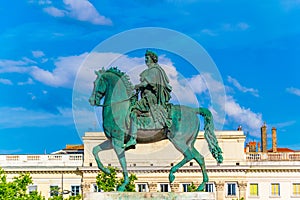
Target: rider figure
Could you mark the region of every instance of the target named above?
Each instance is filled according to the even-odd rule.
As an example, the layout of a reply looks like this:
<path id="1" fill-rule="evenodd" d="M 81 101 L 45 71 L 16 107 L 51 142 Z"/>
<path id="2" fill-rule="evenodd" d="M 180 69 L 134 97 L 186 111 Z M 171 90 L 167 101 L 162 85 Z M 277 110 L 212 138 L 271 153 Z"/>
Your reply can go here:
<path id="1" fill-rule="evenodd" d="M 145 54 L 145 63 L 149 67 L 140 74 L 140 79 L 141 83 L 135 86 L 137 93 L 141 92 L 141 99 L 134 104 L 131 108 L 130 121 L 130 140 L 127 142 L 125 147 L 133 146 L 136 144 L 137 130 L 137 116 L 142 113 L 150 113 L 154 120 L 158 123 L 163 127 L 168 128 L 171 126 L 171 121 L 168 117 L 167 109 L 171 95 L 170 95 L 172 88 L 169 84 L 169 80 L 164 70 L 159 66 L 158 61 L 158 56 L 154 52 L 147 50 Z"/>

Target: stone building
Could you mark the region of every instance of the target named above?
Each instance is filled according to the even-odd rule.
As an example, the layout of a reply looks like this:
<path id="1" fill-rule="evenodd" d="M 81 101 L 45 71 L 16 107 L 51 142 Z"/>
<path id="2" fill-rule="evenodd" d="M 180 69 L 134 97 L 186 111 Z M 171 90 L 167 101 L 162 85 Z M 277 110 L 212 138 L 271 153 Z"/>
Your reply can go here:
<path id="1" fill-rule="evenodd" d="M 216 131 L 216 135 L 220 146 L 223 150 L 224 162 L 220 165 L 212 158 L 202 132 L 199 132 L 195 146 L 205 158 L 209 179 L 206 190 L 214 193 L 216 200 L 230 200 L 239 198 L 250 199 L 300 199 L 300 153 L 286 148 L 277 148 L 276 129 L 272 128 L 272 149 L 268 150 L 266 144 L 267 139 L 264 135 L 268 128 L 263 124 L 262 131 L 262 149 L 259 144 L 253 141 L 245 146 L 245 136 L 241 128 L 236 131 Z M 98 192 L 95 178 L 99 172 L 92 154 L 92 148 L 107 139 L 102 132 L 86 132 L 83 138 L 83 146 L 68 146 L 63 150 L 47 155 L 0 155 L 0 164 L 4 170 L 8 173 L 9 179 L 21 172 L 29 172 L 33 178 L 34 184 L 28 189 L 41 191 L 46 198 L 50 196 L 50 188 L 57 186 L 65 190 L 65 196 L 82 192 L 83 196 L 89 192 Z M 168 140 L 150 144 L 138 144 L 135 150 L 131 150 L 126 152 L 127 161 L 129 173 L 133 173 L 137 175 L 138 180 L 135 182 L 137 191 L 164 192 L 174 191 L 179 192 L 183 192 L 187 190 L 187 186 L 192 183 L 196 185 L 200 184 L 202 180 L 202 174 L 200 168 L 195 161 L 191 161 L 184 166 L 175 174 L 176 178 L 174 184 L 169 184 L 168 177 L 170 168 L 182 159 L 182 155 L 178 152 Z M 104 164 L 108 166 L 113 166 L 120 167 L 117 158 L 113 150 L 109 150 L 99 154 Z"/>

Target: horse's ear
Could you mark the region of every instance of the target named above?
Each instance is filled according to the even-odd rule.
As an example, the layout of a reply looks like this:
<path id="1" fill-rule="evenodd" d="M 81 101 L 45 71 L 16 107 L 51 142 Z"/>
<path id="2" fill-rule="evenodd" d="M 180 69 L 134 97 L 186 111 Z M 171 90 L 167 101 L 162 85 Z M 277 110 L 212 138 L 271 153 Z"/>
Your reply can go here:
<path id="1" fill-rule="evenodd" d="M 98 76 L 101 76 L 101 71 L 99 70 L 95 70 L 95 74 Z"/>

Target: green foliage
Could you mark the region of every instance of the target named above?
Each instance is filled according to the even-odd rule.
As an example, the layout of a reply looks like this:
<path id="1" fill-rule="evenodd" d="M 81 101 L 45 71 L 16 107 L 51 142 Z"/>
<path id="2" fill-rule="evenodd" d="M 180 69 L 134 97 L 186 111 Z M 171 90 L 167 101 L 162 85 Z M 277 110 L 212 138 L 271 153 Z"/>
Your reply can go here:
<path id="1" fill-rule="evenodd" d="M 109 174 L 107 174 L 103 172 L 99 172 L 96 178 L 96 183 L 99 189 L 103 190 L 104 192 L 108 192 L 115 191 L 117 187 L 121 185 L 124 181 L 124 178 L 118 179 L 116 175 L 116 171 L 117 169 L 113 167 L 108 167 L 111 173 Z M 130 184 L 126 185 L 125 191 L 130 192 L 135 192 L 135 188 L 134 181 L 138 179 L 137 178 L 135 174 L 131 174 L 129 177 L 130 182 L 128 183 Z"/>
<path id="2" fill-rule="evenodd" d="M 57 186 L 51 186 L 50 189 L 50 193 L 54 199 L 52 200 L 56 200 L 55 197 L 58 196 L 59 196 L 59 192 L 60 188 Z M 57 200 L 59 200 L 58 198 Z"/>
<path id="3" fill-rule="evenodd" d="M 125 192 L 136 192 L 134 181 L 138 179 L 137 178 L 135 174 L 131 174 L 129 177 L 129 184 L 127 184 L 125 188 Z M 124 180 L 125 179 L 121 178 L 117 187 L 121 185 L 124 181 Z"/>
<path id="4" fill-rule="evenodd" d="M 99 189 L 103 190 L 104 192 L 108 192 L 115 191 L 116 187 L 118 183 L 118 181 L 116 175 L 116 168 L 112 167 L 108 167 L 111 173 L 109 174 L 107 174 L 103 172 L 98 173 L 97 177 L 96 178 L 96 183 Z"/>
<path id="5" fill-rule="evenodd" d="M 192 181 L 191 185 L 189 185 L 187 189 L 189 193 L 190 192 L 194 192 L 197 191 L 197 186 L 195 185 L 194 184 Z"/>
<path id="6" fill-rule="evenodd" d="M 71 196 L 67 199 L 65 200 L 81 200 L 81 198 L 82 200 L 81 195 L 77 195 L 75 196 Z"/>
<path id="7" fill-rule="evenodd" d="M 14 177 L 12 182 L 7 182 L 7 176 L 3 169 L 0 168 L 0 200 L 14 199 L 15 200 L 45 200 L 45 198 L 36 192 L 33 192 L 29 194 L 27 193 L 27 189 L 29 185 L 33 183 L 30 174 L 26 173 L 21 174 L 17 177 Z"/>
<path id="8" fill-rule="evenodd" d="M 54 196 L 47 199 L 50 200 L 81 200 L 81 198 L 82 200 L 81 195 L 74 196 L 70 196 L 67 198 L 62 198 L 64 197 L 60 194 L 59 196 Z"/>
<path id="9" fill-rule="evenodd" d="M 51 196 L 53 197 L 48 198 L 48 200 L 63 200 L 63 196 L 59 195 L 60 196 L 57 195 L 55 196 Z"/>
<path id="10" fill-rule="evenodd" d="M 238 199 L 232 199 L 235 200 L 244 200 L 244 197 L 239 198 L 241 199 L 236 198 Z"/>

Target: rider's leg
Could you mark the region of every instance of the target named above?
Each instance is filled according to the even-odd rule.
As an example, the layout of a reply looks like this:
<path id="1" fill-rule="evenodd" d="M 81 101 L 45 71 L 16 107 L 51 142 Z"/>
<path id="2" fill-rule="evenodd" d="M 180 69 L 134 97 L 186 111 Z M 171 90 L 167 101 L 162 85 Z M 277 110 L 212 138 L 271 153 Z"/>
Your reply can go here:
<path id="1" fill-rule="evenodd" d="M 130 140 L 126 143 L 125 148 L 129 148 L 128 147 L 136 145 L 137 131 L 137 124 L 136 126 L 137 120 L 137 114 L 135 110 L 133 110 L 130 115 L 130 133 L 129 131 L 130 136 Z"/>

